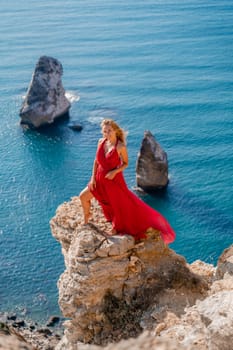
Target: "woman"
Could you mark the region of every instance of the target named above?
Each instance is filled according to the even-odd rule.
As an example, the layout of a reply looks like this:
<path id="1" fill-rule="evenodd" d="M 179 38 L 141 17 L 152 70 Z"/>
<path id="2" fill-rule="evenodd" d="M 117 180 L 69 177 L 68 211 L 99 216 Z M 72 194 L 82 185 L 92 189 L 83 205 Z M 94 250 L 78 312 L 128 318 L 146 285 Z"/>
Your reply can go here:
<path id="1" fill-rule="evenodd" d="M 163 216 L 145 203 L 132 192 L 128 188 L 123 175 L 123 171 L 128 165 L 128 157 L 124 131 L 120 128 L 116 122 L 111 119 L 104 119 L 101 124 L 103 138 L 99 140 L 97 148 L 96 157 L 93 164 L 92 176 L 88 185 L 79 195 L 83 209 L 84 217 L 84 224 L 87 224 L 90 218 L 90 212 L 91 200 L 94 196 L 101 206 L 107 221 L 112 222 L 112 228 L 111 235 L 118 234 L 127 234 L 132 235 L 136 239 L 146 238 L 146 229 L 151 228 L 159 230 L 163 239 L 166 244 L 171 243 L 175 238 L 175 233 L 169 224 Z"/>

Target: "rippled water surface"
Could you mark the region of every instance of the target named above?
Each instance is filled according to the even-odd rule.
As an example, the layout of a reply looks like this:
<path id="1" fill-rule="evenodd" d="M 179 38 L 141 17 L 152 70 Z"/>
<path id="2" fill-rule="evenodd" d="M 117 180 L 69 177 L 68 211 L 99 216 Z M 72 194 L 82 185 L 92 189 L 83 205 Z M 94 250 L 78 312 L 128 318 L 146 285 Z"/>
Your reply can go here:
<path id="1" fill-rule="evenodd" d="M 102 117 L 114 117 L 128 132 L 128 148 L 130 164 L 125 173 L 128 185 L 133 188 L 135 184 L 135 164 L 144 131 L 149 129 L 168 154 L 170 182 L 165 195 L 143 197 L 149 204 L 164 214 L 177 232 L 177 240 L 170 246 L 190 262 L 199 259 L 215 264 L 220 253 L 232 243 L 233 223 L 232 215 L 233 155 L 232 119 L 233 103 L 233 4 L 229 1 L 172 0 L 168 1 L 108 0 L 83 0 L 51 1 L 14 1 L 1 3 L 0 104 L 0 204 L 0 310 L 18 310 L 35 319 L 46 319 L 50 314 L 59 313 L 56 282 L 64 267 L 60 247 L 51 235 L 49 221 L 54 214 L 58 205 L 78 194 L 89 179 L 97 140 L 100 136 L 99 123 Z M 68 128 L 65 122 L 45 132 L 23 130 L 19 124 L 19 110 L 37 61 L 42 54 L 60 59 L 64 69 L 63 84 L 72 101 L 70 121 L 77 121 L 85 127 L 80 134 Z"/>

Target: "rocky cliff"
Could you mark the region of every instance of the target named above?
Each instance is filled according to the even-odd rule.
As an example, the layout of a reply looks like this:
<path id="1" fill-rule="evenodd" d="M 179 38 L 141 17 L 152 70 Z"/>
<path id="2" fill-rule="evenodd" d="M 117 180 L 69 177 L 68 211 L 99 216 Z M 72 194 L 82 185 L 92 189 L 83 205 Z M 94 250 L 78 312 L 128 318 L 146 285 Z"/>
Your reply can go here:
<path id="1" fill-rule="evenodd" d="M 56 350 L 97 349 L 106 345 L 106 349 L 164 349 L 222 349 L 231 349 L 231 342 L 233 335 L 233 247 L 224 252 L 220 259 L 217 267 L 197 261 L 191 265 L 187 264 L 185 258 L 177 254 L 162 242 L 159 232 L 151 229 L 147 231 L 148 239 L 137 242 L 130 236 L 114 236 L 110 237 L 106 234 L 108 227 L 96 202 L 92 206 L 93 221 L 90 225 L 82 226 L 82 213 L 78 197 L 73 197 L 71 201 L 63 204 L 58 208 L 55 216 L 51 221 L 51 228 L 53 236 L 61 243 L 66 269 L 58 281 L 59 295 L 59 304 L 63 314 L 67 319 L 65 323 L 65 333 L 61 342 L 56 346 Z"/>

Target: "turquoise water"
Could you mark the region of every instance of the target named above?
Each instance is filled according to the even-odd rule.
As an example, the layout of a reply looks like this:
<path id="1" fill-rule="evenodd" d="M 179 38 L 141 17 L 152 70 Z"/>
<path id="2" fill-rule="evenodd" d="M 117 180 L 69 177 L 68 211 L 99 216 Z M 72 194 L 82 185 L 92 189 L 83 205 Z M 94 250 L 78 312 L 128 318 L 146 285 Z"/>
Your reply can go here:
<path id="1" fill-rule="evenodd" d="M 89 179 L 97 140 L 100 136 L 99 123 L 102 117 L 113 117 L 128 131 L 128 150 L 131 163 L 124 173 L 129 187 L 135 187 L 135 165 L 144 130 L 150 130 L 168 155 L 170 181 L 166 194 L 158 196 L 144 196 L 144 200 L 165 215 L 177 232 L 177 239 L 171 246 L 178 253 L 184 255 L 189 263 L 197 259 L 216 264 L 219 254 L 232 243 L 233 225 L 232 211 L 233 159 L 233 25 L 233 3 L 229 1 L 180 0 L 176 1 L 102 0 L 33 1 L 26 0 L 1 3 L 0 104 L 0 204 L 0 310 L 15 310 L 37 320 L 44 320 L 51 314 L 59 313 L 56 282 L 64 267 L 60 247 L 50 234 L 49 220 L 54 215 L 58 205 L 78 194 Z M 19 110 L 37 60 L 44 54 L 60 60 L 64 67 L 63 84 L 72 101 L 70 119 L 83 125 L 83 130 L 80 134 L 68 128 L 65 122 L 44 132 L 23 130 L 19 124 Z"/>

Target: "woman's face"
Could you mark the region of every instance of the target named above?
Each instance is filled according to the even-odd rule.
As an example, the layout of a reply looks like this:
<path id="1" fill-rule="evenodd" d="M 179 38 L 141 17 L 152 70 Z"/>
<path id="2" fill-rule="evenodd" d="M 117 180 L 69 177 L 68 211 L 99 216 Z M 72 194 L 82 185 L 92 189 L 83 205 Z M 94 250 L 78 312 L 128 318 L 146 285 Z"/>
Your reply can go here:
<path id="1" fill-rule="evenodd" d="M 109 140 L 111 140 L 115 138 L 116 137 L 116 133 L 112 127 L 111 125 L 105 125 L 102 127 L 102 131 L 103 137 Z"/>

